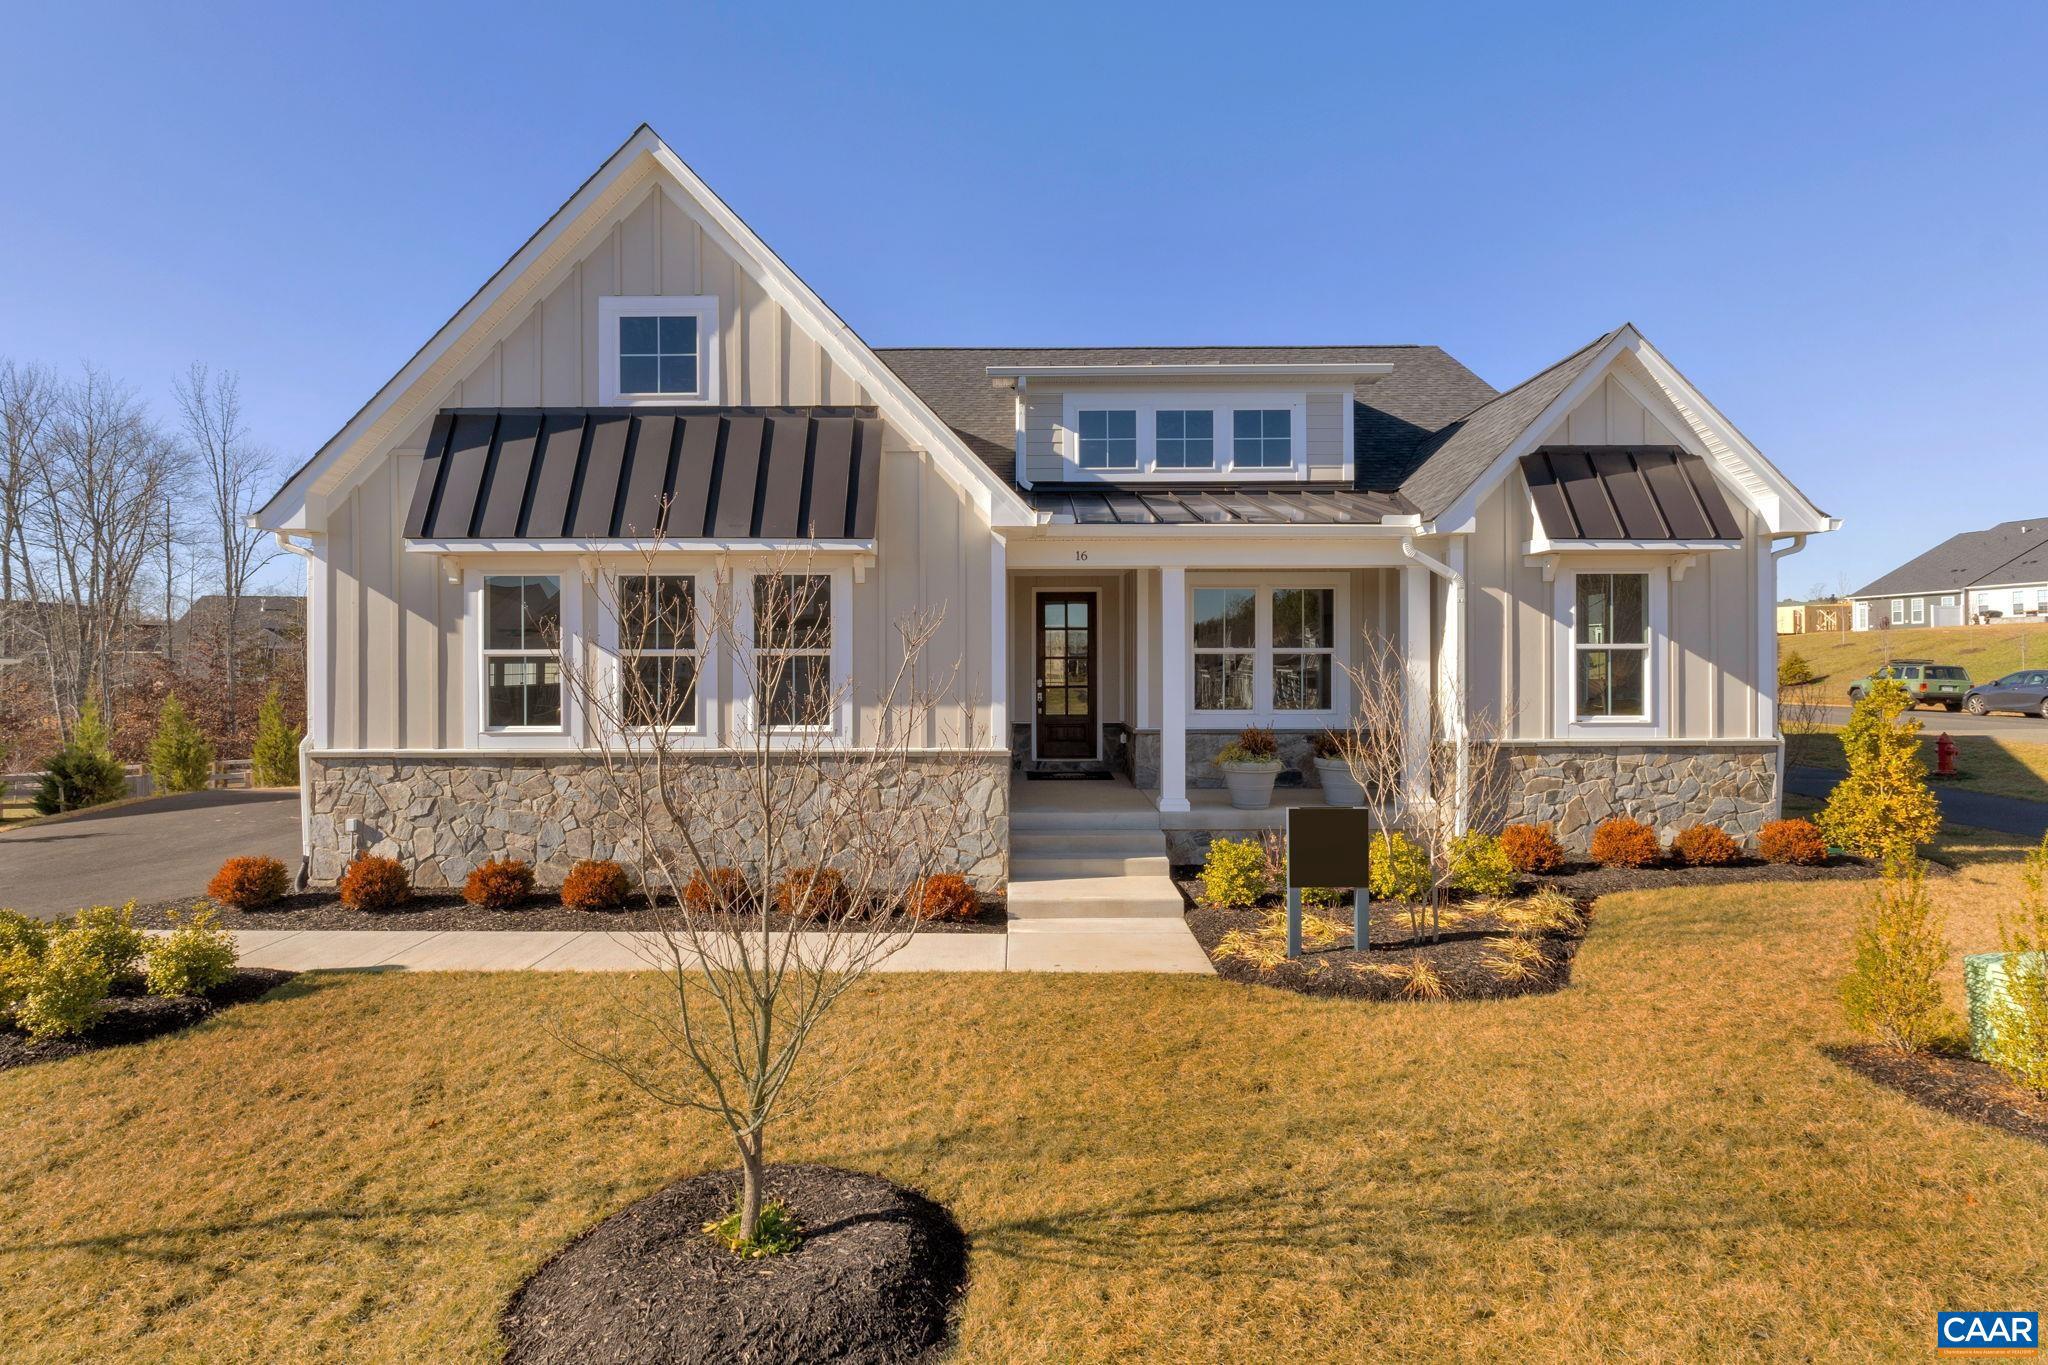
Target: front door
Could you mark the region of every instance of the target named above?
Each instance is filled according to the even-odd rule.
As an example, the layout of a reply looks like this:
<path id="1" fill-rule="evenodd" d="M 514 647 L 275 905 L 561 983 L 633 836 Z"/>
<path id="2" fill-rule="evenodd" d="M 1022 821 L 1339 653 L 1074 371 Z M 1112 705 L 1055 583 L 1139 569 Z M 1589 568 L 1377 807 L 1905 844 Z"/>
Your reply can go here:
<path id="1" fill-rule="evenodd" d="M 1036 628 L 1036 696 L 1037 758 L 1044 760 L 1084 760 L 1096 757 L 1097 690 L 1096 685 L 1096 593 L 1090 592 L 1039 594 Z"/>

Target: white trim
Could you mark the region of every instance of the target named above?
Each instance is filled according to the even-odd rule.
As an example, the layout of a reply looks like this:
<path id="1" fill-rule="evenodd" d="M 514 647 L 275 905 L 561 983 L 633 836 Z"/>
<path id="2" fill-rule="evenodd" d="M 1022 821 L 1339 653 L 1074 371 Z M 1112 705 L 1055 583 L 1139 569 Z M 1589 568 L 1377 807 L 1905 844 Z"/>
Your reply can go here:
<path id="1" fill-rule="evenodd" d="M 641 556 L 647 553 L 699 555 L 706 554 L 741 554 L 754 555 L 788 553 L 824 556 L 874 556 L 879 552 L 875 539 L 858 540 L 672 539 L 548 539 L 532 540 L 498 539 L 408 540 L 407 553 L 442 554 L 501 554 L 530 553 L 554 555 Z"/>
<path id="2" fill-rule="evenodd" d="M 1009 583 L 1005 542 L 1003 536 L 992 534 L 990 554 L 991 575 L 990 622 L 991 676 L 990 711 L 993 736 L 1008 751 L 1013 743 L 1008 717 L 1009 703 L 1008 645 L 1011 627 L 1008 600 Z"/>
<path id="3" fill-rule="evenodd" d="M 1011 366 L 987 366 L 985 372 L 992 380 L 1079 379 L 1231 378 L 1283 380 L 1291 378 L 1374 380 L 1393 373 L 1393 364 L 1380 362 L 1206 363 L 1192 363 Z"/>
<path id="4" fill-rule="evenodd" d="M 606 296 L 596 298 L 597 318 L 598 381 L 600 404 L 607 406 L 670 406 L 715 405 L 722 401 L 720 354 L 723 349 L 719 323 L 719 298 L 714 295 L 676 296 Z M 697 320 L 697 389 L 690 393 L 623 393 L 619 386 L 619 320 L 628 317 L 664 317 L 691 316 Z"/>
<path id="5" fill-rule="evenodd" d="M 832 722 L 824 726 L 775 727 L 767 732 L 768 748 L 791 747 L 801 739 L 823 737 L 852 746 L 855 683 L 852 677 L 852 573 L 849 567 L 830 565 L 781 565 L 758 564 L 734 565 L 726 587 L 732 594 L 732 633 L 737 647 L 752 651 L 755 639 L 755 578 L 773 571 L 799 576 L 818 575 L 829 577 L 831 637 L 829 652 L 830 688 L 836 700 Z M 733 741 L 741 747 L 750 746 L 761 729 L 754 688 L 756 668 L 752 663 L 735 660 Z"/>
<path id="6" fill-rule="evenodd" d="M 1186 742 L 1188 702 L 1191 686 L 1191 654 L 1189 648 L 1168 648 L 1164 642 L 1188 639 L 1190 626 L 1190 592 L 1185 569 L 1174 564 L 1161 567 L 1162 711 L 1160 728 L 1159 796 L 1158 807 L 1162 813 L 1185 813 L 1191 809 L 1186 796 Z"/>
<path id="7" fill-rule="evenodd" d="M 1308 409 L 1310 395 L 1338 390 L 1290 390 L 1220 392 L 1194 389 L 1110 391 L 1070 390 L 1063 392 L 1059 431 L 1055 434 L 1065 482 L 1122 484 L 1136 482 L 1208 483 L 1301 482 L 1310 479 Z M 1132 411 L 1135 421 L 1135 465 L 1099 468 L 1080 465 L 1079 414 L 1083 411 Z M 1212 415 L 1212 465 L 1192 468 L 1161 466 L 1157 463 L 1157 415 L 1163 411 L 1209 411 Z M 1289 414 L 1289 465 L 1237 467 L 1234 462 L 1234 416 L 1237 411 L 1288 410 Z"/>
<path id="8" fill-rule="evenodd" d="M 1669 638 L 1669 567 L 1655 560 L 1613 562 L 1604 560 L 1583 565 L 1565 564 L 1556 575 L 1553 587 L 1554 677 L 1553 734 L 1565 738 L 1633 737 L 1663 740 L 1669 725 L 1667 649 L 1661 647 Z M 1637 717 L 1580 718 L 1576 713 L 1576 580 L 1581 572 L 1596 574 L 1639 573 L 1646 576 L 1646 640 L 1641 648 L 1645 656 L 1644 714 Z"/>
<path id="9" fill-rule="evenodd" d="M 1150 570 L 1141 567 L 1134 570 L 1135 585 L 1134 596 L 1136 650 L 1134 664 L 1135 691 L 1132 723 L 1134 730 L 1153 729 L 1150 692 L 1151 593 Z"/>
<path id="10" fill-rule="evenodd" d="M 1294 729 L 1322 729 L 1336 724 L 1349 713 L 1349 666 L 1354 660 L 1348 574 L 1299 572 L 1254 567 L 1233 573 L 1205 572 L 1186 575 L 1187 623 L 1179 638 L 1178 648 L 1187 661 L 1184 707 L 1187 718 L 1201 729 L 1227 730 L 1256 725 Z M 1214 710 L 1198 708 L 1195 703 L 1195 661 L 1193 593 L 1203 589 L 1248 589 L 1254 593 L 1255 610 L 1253 707 L 1249 710 Z M 1273 705 L 1273 663 L 1276 653 L 1324 652 L 1320 650 L 1276 650 L 1272 636 L 1272 597 L 1275 592 L 1289 589 L 1327 590 L 1333 592 L 1333 635 L 1328 651 L 1331 662 L 1331 707 L 1313 710 L 1277 710 Z"/>
<path id="11" fill-rule="evenodd" d="M 623 683 L 622 643 L 618 610 L 620 577 L 691 577 L 694 649 L 690 651 L 657 651 L 661 655 L 693 652 L 696 663 L 695 701 L 696 724 L 667 728 L 667 736 L 682 748 L 710 748 L 718 746 L 721 729 L 720 667 L 713 641 L 705 633 L 706 623 L 716 619 L 709 603 L 717 588 L 715 560 L 672 564 L 665 561 L 635 573 L 614 568 L 602 570 L 598 586 L 597 661 L 594 681 L 613 699 L 621 698 Z M 636 734 L 652 735 L 658 727 L 631 727 Z"/>
<path id="12" fill-rule="evenodd" d="M 586 586 L 579 566 L 572 564 L 537 567 L 468 567 L 464 573 L 464 608 L 461 634 L 465 685 L 465 734 L 474 750 L 492 750 L 510 745 L 543 749 L 580 748 L 585 738 L 585 707 L 578 702 L 567 671 L 581 664 L 584 640 L 582 610 Z M 486 726 L 488 676 L 483 664 L 486 615 L 484 584 L 486 577 L 520 577 L 555 577 L 559 582 L 561 696 L 562 724 L 554 727 L 490 727 Z"/>
<path id="13" fill-rule="evenodd" d="M 318 748 L 330 743 L 332 736 L 332 689 L 334 673 L 332 661 L 332 630 L 326 618 L 331 609 L 332 587 L 327 543 L 324 537 L 317 537 L 303 550 L 307 563 L 307 738 Z"/>
<path id="14" fill-rule="evenodd" d="M 1104 615 L 1099 587 L 1061 587 L 1054 585 L 1034 585 L 1032 592 L 1032 614 L 1028 629 L 1033 663 L 1033 698 L 1030 729 L 1030 759 L 1039 762 L 1038 746 L 1040 713 L 1038 702 L 1042 659 L 1037 650 L 1040 599 L 1042 595 L 1072 596 L 1086 593 L 1094 600 L 1093 617 L 1094 665 L 1090 688 L 1095 703 L 1092 729 L 1093 751 L 1087 760 L 1072 759 L 1050 760 L 1055 762 L 1102 761 L 1104 730 L 1102 672 Z"/>

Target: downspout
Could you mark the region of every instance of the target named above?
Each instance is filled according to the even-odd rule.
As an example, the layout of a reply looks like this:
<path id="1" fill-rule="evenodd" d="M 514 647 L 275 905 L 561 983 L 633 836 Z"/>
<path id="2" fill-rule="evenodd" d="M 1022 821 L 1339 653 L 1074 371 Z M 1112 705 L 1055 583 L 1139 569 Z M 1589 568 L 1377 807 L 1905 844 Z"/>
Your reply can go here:
<path id="1" fill-rule="evenodd" d="M 1403 536 L 1401 543 L 1402 555 L 1447 582 L 1447 617 L 1457 624 L 1455 715 L 1447 718 L 1456 743 L 1454 807 L 1454 834 L 1461 835 L 1466 832 L 1470 783 L 1469 735 L 1464 710 L 1466 703 L 1464 692 L 1467 638 L 1465 604 L 1466 581 L 1463 574 L 1420 550 L 1411 536 Z"/>
<path id="2" fill-rule="evenodd" d="M 296 879 L 296 888 L 304 891 L 310 880 L 310 858 L 312 841 L 310 816 L 312 807 L 309 754 L 312 735 L 309 727 L 299 746 L 298 757 L 300 805 L 301 863 Z M 280 547 L 305 559 L 309 581 L 313 568 L 311 548 L 294 543 L 285 532 L 274 532 L 274 538 Z M 308 665 L 310 669 L 310 633 L 316 624 L 308 617 Z M 307 600 L 310 605 L 311 595 L 309 589 Z"/>
<path id="3" fill-rule="evenodd" d="M 1783 815 L 1783 800 L 1787 761 L 1787 748 L 1777 696 L 1775 634 L 1775 621 L 1767 617 L 1773 632 L 1773 656 L 1771 664 L 1772 727 L 1777 733 L 1778 760 L 1774 786 L 1773 809 L 1779 817 Z M 1769 606 L 1764 609 L 1768 612 L 1775 612 L 1777 580 L 1776 561 L 1803 550 L 1810 534 L 1806 532 L 1793 532 L 1790 545 L 1769 550 L 1773 565 L 1773 580 Z"/>

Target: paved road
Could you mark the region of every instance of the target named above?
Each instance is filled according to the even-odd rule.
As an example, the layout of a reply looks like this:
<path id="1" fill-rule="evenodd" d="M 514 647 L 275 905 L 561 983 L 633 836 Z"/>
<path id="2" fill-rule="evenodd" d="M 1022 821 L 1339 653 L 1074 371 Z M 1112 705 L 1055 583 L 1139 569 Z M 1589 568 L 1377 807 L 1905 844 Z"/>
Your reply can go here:
<path id="1" fill-rule="evenodd" d="M 2048 802 L 2038 802 L 1933 784 L 1945 822 L 2011 834 L 2035 841 L 2048 834 Z M 1844 774 L 1837 771 L 1806 767 L 1790 767 L 1785 780 L 1786 791 L 1823 800 Z"/>
<path id="2" fill-rule="evenodd" d="M 199 893 L 223 860 L 230 855 L 271 854 L 296 872 L 300 857 L 298 791 L 213 791 L 170 797 L 0 832 L 0 906 L 49 919 L 92 904 L 119 904 L 131 898 L 145 903 Z"/>
<path id="3" fill-rule="evenodd" d="M 1920 721 L 1926 734 L 1987 735 L 2014 740 L 2048 743 L 2048 721 L 2038 717 L 1997 714 L 1978 717 L 1965 712 L 1950 713 L 1940 709 L 1920 708 L 1906 714 Z M 1850 715 L 1848 707 L 1822 707 L 1825 724 L 1846 725 Z"/>

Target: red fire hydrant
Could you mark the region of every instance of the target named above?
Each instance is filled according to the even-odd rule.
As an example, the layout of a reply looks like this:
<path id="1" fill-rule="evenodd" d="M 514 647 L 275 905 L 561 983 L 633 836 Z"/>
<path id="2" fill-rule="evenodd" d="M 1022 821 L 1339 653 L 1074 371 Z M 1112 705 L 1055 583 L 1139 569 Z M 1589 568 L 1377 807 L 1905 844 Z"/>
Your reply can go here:
<path id="1" fill-rule="evenodd" d="M 1947 733 L 1942 733 L 1936 740 L 1937 769 L 1933 776 L 1940 778 L 1952 778 L 1956 776 L 1955 761 L 1957 746 Z"/>

